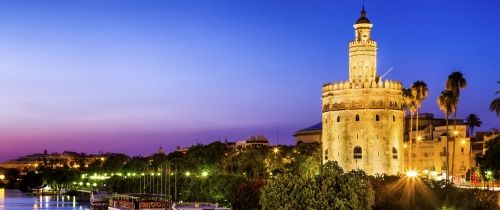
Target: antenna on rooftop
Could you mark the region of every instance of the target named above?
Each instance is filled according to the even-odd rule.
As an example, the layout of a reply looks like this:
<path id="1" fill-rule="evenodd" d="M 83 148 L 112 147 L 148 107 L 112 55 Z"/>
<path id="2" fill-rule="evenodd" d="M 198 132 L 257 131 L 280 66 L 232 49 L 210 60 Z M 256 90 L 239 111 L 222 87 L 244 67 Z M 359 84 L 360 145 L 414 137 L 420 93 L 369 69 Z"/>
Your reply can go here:
<path id="1" fill-rule="evenodd" d="M 393 68 L 394 70 L 394 67 L 392 66 L 388 69 L 390 70 L 385 71 L 387 72 L 383 74 L 380 78 L 381 81 Z"/>

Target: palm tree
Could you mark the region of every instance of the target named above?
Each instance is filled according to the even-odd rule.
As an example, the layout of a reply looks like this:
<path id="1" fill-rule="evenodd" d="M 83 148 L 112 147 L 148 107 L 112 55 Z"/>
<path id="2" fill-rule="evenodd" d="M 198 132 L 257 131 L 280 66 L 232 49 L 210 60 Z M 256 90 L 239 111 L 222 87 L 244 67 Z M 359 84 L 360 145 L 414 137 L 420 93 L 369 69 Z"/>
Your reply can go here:
<path id="1" fill-rule="evenodd" d="M 480 127 L 482 123 L 479 118 L 476 114 L 471 113 L 466 117 L 466 121 L 465 123 L 466 125 L 469 129 L 470 134 L 469 135 L 471 138 L 474 134 L 474 128 L 476 127 Z M 469 170 L 469 180 L 471 180 L 473 169 L 471 164 L 471 168 Z M 470 142 L 469 145 L 469 155 L 473 154 L 472 153 L 472 142 Z"/>
<path id="2" fill-rule="evenodd" d="M 474 128 L 476 127 L 480 127 L 482 123 L 477 115 L 472 113 L 473 114 L 469 114 L 466 118 L 465 124 L 469 129 L 470 134 L 468 135 L 472 137 L 474 134 Z"/>
<path id="3" fill-rule="evenodd" d="M 461 72 L 457 71 L 455 71 L 450 74 L 446 83 L 446 88 L 447 90 L 452 91 L 455 98 L 454 103 L 455 101 L 454 107 L 455 105 L 454 116 L 454 129 L 456 132 L 457 108 L 461 89 L 465 89 L 467 85 L 467 83 Z M 453 147 L 451 175 L 453 176 L 454 172 L 454 168 L 455 148 L 456 137 L 455 135 L 453 143 Z"/>
<path id="4" fill-rule="evenodd" d="M 403 89 L 403 97 L 405 109 L 409 111 L 410 113 L 410 124 L 409 143 L 409 154 L 408 158 L 409 158 L 408 163 L 411 167 L 412 163 L 412 139 L 413 135 L 412 134 L 413 126 L 412 124 L 413 120 L 413 116 L 416 110 L 415 100 L 414 96 L 413 96 L 410 88 L 406 89 Z"/>
<path id="5" fill-rule="evenodd" d="M 449 128 L 449 117 L 452 112 L 454 112 L 454 106 L 453 106 L 455 98 L 453 92 L 447 90 L 443 90 L 437 100 L 440 110 L 442 110 L 445 115 L 446 125 L 446 136 L 448 136 L 449 131 L 448 126 Z M 446 173 L 449 174 L 449 159 L 448 144 L 449 138 L 446 138 Z M 447 182 L 449 177 L 447 174 L 446 178 Z"/>
<path id="6" fill-rule="evenodd" d="M 418 142 L 420 137 L 419 132 L 419 110 L 422 105 L 422 102 L 427 98 L 429 91 L 426 83 L 420 80 L 418 80 L 412 84 L 411 89 L 411 94 L 413 95 L 415 103 L 416 115 L 416 129 L 417 135 L 416 133 L 417 139 L 416 144 L 417 154 L 418 156 Z"/>
<path id="7" fill-rule="evenodd" d="M 495 112 L 496 112 L 497 116 L 499 116 L 500 114 L 500 97 L 495 98 L 491 103 L 490 106 L 490 111 Z M 496 91 L 496 94 L 499 94 L 500 92 L 500 91 Z M 498 84 L 500 84 L 500 81 L 497 81 Z"/>

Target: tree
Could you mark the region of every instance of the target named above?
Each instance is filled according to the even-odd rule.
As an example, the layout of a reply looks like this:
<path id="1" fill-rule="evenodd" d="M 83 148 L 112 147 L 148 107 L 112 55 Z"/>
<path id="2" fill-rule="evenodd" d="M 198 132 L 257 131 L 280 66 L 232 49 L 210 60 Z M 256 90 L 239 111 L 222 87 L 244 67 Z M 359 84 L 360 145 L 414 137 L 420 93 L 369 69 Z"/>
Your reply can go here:
<path id="1" fill-rule="evenodd" d="M 417 135 L 416 133 L 417 138 L 416 145 L 417 152 L 416 152 L 418 155 L 418 141 L 420 137 L 419 130 L 419 110 L 422 105 L 422 102 L 427 98 L 429 91 L 426 83 L 420 80 L 417 80 L 417 81 L 413 83 L 410 89 L 411 89 L 411 94 L 413 95 L 415 103 L 416 115 L 416 129 Z"/>
<path id="2" fill-rule="evenodd" d="M 268 182 L 261 190 L 260 203 L 263 209 L 278 209 L 283 210 L 302 209 L 306 210 L 321 209 L 371 209 L 374 203 L 374 192 L 370 181 L 364 172 L 360 171 L 352 171 L 348 173 L 344 173 L 342 169 L 336 162 L 332 161 L 322 165 L 320 173 L 314 177 L 302 177 L 286 173 L 278 175 Z"/>
<path id="3" fill-rule="evenodd" d="M 474 134 L 474 128 L 476 127 L 480 127 L 482 123 L 479 118 L 476 114 L 471 113 L 466 117 L 466 121 L 465 123 L 466 125 L 469 129 L 469 136 L 471 136 L 471 138 Z"/>
<path id="4" fill-rule="evenodd" d="M 262 180 L 257 180 L 250 183 L 245 183 L 241 185 L 240 185 L 236 191 L 232 193 L 232 208 L 236 210 L 258 210 L 263 208 L 259 205 L 260 190 L 265 184 L 266 183 Z"/>
<path id="5" fill-rule="evenodd" d="M 495 179 L 500 179 L 500 162 L 498 161 L 498 157 L 500 157 L 500 136 L 497 136 L 497 137 L 487 142 L 486 143 L 486 152 L 481 156 L 476 157 L 476 161 L 479 163 L 481 171 L 482 171 L 483 175 L 486 171 L 490 171 L 494 174 L 492 174 Z"/>
<path id="6" fill-rule="evenodd" d="M 446 137 L 447 135 L 446 142 L 446 172 L 449 173 L 449 153 L 448 144 L 449 140 L 448 136 L 449 130 L 449 117 L 452 112 L 454 112 L 455 107 L 453 106 L 455 98 L 453 95 L 453 92 L 446 90 L 444 92 L 443 90 L 437 100 L 440 110 L 442 110 L 445 115 L 446 125 Z M 448 182 L 448 175 L 446 179 Z"/>
<path id="7" fill-rule="evenodd" d="M 495 112 L 496 112 L 497 116 L 499 116 L 500 114 L 500 97 L 495 98 L 491 103 L 490 106 L 490 111 Z M 500 92 L 500 91 L 496 91 L 496 94 L 499 94 Z M 498 84 L 500 84 L 500 81 L 497 81 Z"/>
<path id="8" fill-rule="evenodd" d="M 454 130 L 456 130 L 457 111 L 460 94 L 461 90 L 466 88 L 467 84 L 467 83 L 461 72 L 457 71 L 455 71 L 450 74 L 446 83 L 446 88 L 447 90 L 452 92 L 455 99 L 453 100 L 454 110 L 453 112 L 454 116 Z M 453 177 L 454 173 L 454 167 L 455 151 L 456 137 L 455 135 L 453 143 L 451 171 L 451 174 Z"/>
<path id="9" fill-rule="evenodd" d="M 412 162 L 412 150 L 413 126 L 412 124 L 413 120 L 413 116 L 416 110 L 416 103 L 415 98 L 412 93 L 411 90 L 411 88 L 407 89 L 403 89 L 403 97 L 405 109 L 409 111 L 410 113 L 410 124 L 409 143 L 409 160 L 408 162 L 411 166 Z"/>

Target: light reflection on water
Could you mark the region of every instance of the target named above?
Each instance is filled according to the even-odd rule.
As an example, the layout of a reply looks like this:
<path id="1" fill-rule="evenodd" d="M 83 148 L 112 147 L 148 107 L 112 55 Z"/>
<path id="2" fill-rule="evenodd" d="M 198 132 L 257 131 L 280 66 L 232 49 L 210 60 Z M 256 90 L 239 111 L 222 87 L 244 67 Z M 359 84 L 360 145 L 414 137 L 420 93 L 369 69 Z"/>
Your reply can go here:
<path id="1" fill-rule="evenodd" d="M 30 196 L 18 190 L 14 190 L 0 189 L 0 209 L 4 209 L 8 210 L 12 209 L 16 210 L 27 209 L 56 209 L 60 210 L 79 209 L 88 209 L 89 203 L 87 202 L 76 202 L 76 198 L 73 196 Z"/>

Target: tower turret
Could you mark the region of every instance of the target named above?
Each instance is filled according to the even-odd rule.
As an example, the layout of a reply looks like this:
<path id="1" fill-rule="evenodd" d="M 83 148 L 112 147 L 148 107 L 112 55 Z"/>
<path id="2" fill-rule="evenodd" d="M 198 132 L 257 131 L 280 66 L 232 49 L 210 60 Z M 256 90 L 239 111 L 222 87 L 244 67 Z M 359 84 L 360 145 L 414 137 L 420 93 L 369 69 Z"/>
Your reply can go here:
<path id="1" fill-rule="evenodd" d="M 354 25 L 355 33 L 355 39 L 349 43 L 349 79 L 352 83 L 352 81 L 360 80 L 364 81 L 368 80 L 370 81 L 375 79 L 376 75 L 376 51 L 377 47 L 375 41 L 371 39 L 371 30 L 373 25 L 370 21 L 366 16 L 366 12 L 363 5 L 360 18 L 359 17 Z"/>

